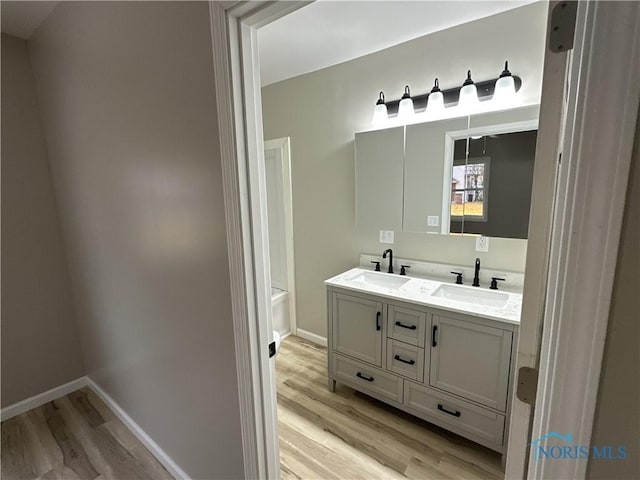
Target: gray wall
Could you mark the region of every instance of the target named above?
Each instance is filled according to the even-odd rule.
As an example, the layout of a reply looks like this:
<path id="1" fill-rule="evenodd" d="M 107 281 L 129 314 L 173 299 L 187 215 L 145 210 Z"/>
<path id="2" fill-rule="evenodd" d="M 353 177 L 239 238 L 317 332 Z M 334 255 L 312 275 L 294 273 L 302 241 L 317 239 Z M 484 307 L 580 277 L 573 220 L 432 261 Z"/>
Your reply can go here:
<path id="1" fill-rule="evenodd" d="M 207 2 L 62 2 L 29 41 L 44 128 L 77 305 L 79 328 L 87 373 L 193 478 L 239 478 L 243 476 L 242 452 L 222 186 L 208 8 Z"/>
<path id="2" fill-rule="evenodd" d="M 2 231 L 1 253 L 2 257 L 2 314 L 1 350 L 2 377 L 1 400 L 4 407 L 68 382 L 84 375 L 84 368 L 74 316 L 74 309 L 52 182 L 40 120 L 26 41 L 2 33 L 1 141 L 2 157 L 1 175 Z"/>
<path id="3" fill-rule="evenodd" d="M 592 439 L 592 445 L 625 445 L 629 457 L 625 460 L 590 460 L 587 477 L 591 479 L 634 480 L 640 478 L 640 326 L 639 318 L 640 304 L 638 297 L 638 277 L 640 270 L 639 250 L 640 238 L 640 119 L 639 115 L 630 177 L 611 307 Z"/>
<path id="4" fill-rule="evenodd" d="M 505 59 L 509 59 L 511 70 L 524 78 L 518 101 L 523 105 L 539 103 L 541 87 L 547 6 L 543 1 L 497 15 L 442 31 L 341 64 L 264 87 L 262 91 L 265 140 L 291 136 L 294 231 L 296 272 L 297 315 L 299 328 L 324 336 L 326 332 L 325 292 L 322 281 L 357 264 L 359 252 L 381 253 L 386 246 L 378 243 L 378 231 L 358 231 L 355 226 L 354 163 L 354 132 L 368 130 L 375 101 L 380 90 L 384 91 L 388 99 L 399 98 L 405 84 L 409 84 L 415 94 L 430 90 L 434 77 L 439 76 L 442 87 L 447 88 L 461 84 L 468 68 L 472 68 L 475 80 L 494 78 L 500 73 Z M 474 238 L 395 232 L 394 254 L 403 257 L 471 265 L 476 256 Z M 490 252 L 479 255 L 486 267 L 524 271 L 527 241 L 514 239 L 492 239 Z"/>

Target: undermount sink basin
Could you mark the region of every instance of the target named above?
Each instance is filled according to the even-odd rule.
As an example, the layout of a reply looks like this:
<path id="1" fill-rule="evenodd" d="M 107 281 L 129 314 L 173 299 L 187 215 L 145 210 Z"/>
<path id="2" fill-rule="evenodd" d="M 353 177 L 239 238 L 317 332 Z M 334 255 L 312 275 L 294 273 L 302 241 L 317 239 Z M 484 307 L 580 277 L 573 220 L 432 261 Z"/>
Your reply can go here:
<path id="1" fill-rule="evenodd" d="M 462 287 L 443 284 L 430 295 L 430 296 L 444 298 L 453 301 L 496 308 L 503 308 L 507 303 L 509 298 L 509 294 L 478 289 L 471 287 Z"/>
<path id="2" fill-rule="evenodd" d="M 388 274 L 369 272 L 365 272 L 352 279 L 352 282 L 356 283 L 385 288 L 390 288 L 392 289 L 399 288 L 409 281 L 409 278 L 402 278 Z"/>

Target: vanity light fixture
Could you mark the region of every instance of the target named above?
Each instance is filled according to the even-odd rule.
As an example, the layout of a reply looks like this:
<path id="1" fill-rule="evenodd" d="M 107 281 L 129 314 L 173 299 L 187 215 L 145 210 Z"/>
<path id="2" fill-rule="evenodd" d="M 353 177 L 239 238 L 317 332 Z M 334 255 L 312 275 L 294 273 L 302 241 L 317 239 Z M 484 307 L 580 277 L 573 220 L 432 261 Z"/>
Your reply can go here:
<path id="1" fill-rule="evenodd" d="M 435 78 L 434 85 L 427 99 L 426 114 L 430 116 L 438 115 L 444 113 L 445 109 L 444 102 L 444 96 L 439 87 L 439 82 L 438 78 Z"/>
<path id="2" fill-rule="evenodd" d="M 377 100 L 373 115 L 372 122 L 370 122 L 374 125 L 380 125 L 385 123 L 388 119 L 388 112 L 387 107 L 385 103 L 385 99 L 384 92 L 380 91 L 378 100 Z"/>
<path id="3" fill-rule="evenodd" d="M 404 93 L 400 101 L 398 112 L 398 120 L 405 122 L 411 119 L 414 115 L 414 110 L 413 101 L 410 94 L 410 90 L 408 85 L 404 88 Z"/>
<path id="4" fill-rule="evenodd" d="M 407 123 L 417 112 L 424 113 L 427 118 L 434 119 L 444 115 L 450 107 L 455 107 L 459 114 L 466 114 L 479 111 L 482 105 L 498 104 L 502 107 L 514 106 L 512 91 L 518 92 L 522 84 L 521 78 L 512 74 L 506 67 L 500 77 L 474 82 L 471 78 L 471 72 L 467 71 L 467 78 L 462 86 L 441 90 L 439 84 L 439 78 L 435 79 L 434 86 L 429 93 L 425 93 L 412 96 L 407 85 L 401 99 L 386 101 L 382 91 L 375 107 L 372 124 L 383 125 L 387 119 L 396 119 L 402 123 Z"/>
<path id="5" fill-rule="evenodd" d="M 463 84 L 462 88 L 460 90 L 458 106 L 461 110 L 468 111 L 472 111 L 479 105 L 479 101 L 477 89 L 471 77 L 471 70 L 468 70 L 466 79 Z"/>
<path id="6" fill-rule="evenodd" d="M 495 88 L 493 98 L 493 102 L 501 106 L 507 106 L 513 103 L 516 92 L 515 80 L 508 68 L 508 61 L 505 61 L 504 69 L 495 83 Z"/>

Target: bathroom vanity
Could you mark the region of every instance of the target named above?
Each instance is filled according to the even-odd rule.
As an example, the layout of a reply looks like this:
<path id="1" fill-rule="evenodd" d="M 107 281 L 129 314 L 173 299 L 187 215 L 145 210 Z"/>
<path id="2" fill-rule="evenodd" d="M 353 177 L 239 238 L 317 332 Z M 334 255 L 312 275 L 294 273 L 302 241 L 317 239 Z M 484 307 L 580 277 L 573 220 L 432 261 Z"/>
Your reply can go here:
<path id="1" fill-rule="evenodd" d="M 448 282 L 376 272 L 360 268 L 355 268 L 326 281 L 328 309 L 328 366 L 329 388 L 332 392 L 339 382 L 501 453 L 505 451 L 516 348 L 522 296 L 517 293 L 462 286 Z"/>

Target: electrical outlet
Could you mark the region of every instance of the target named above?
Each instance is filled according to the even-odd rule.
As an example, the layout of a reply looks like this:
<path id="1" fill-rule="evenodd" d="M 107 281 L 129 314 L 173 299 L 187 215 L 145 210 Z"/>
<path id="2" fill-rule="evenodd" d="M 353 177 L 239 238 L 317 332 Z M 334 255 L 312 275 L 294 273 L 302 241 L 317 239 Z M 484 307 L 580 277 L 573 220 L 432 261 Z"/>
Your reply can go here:
<path id="1" fill-rule="evenodd" d="M 479 252 L 488 252 L 489 248 L 489 237 L 481 236 L 480 236 L 476 238 L 476 251 Z"/>
<path id="2" fill-rule="evenodd" d="M 427 219 L 427 226 L 432 227 L 438 227 L 439 225 L 439 216 L 428 216 Z"/>
<path id="3" fill-rule="evenodd" d="M 379 241 L 380 243 L 393 244 L 394 242 L 394 231 L 379 230 Z"/>

